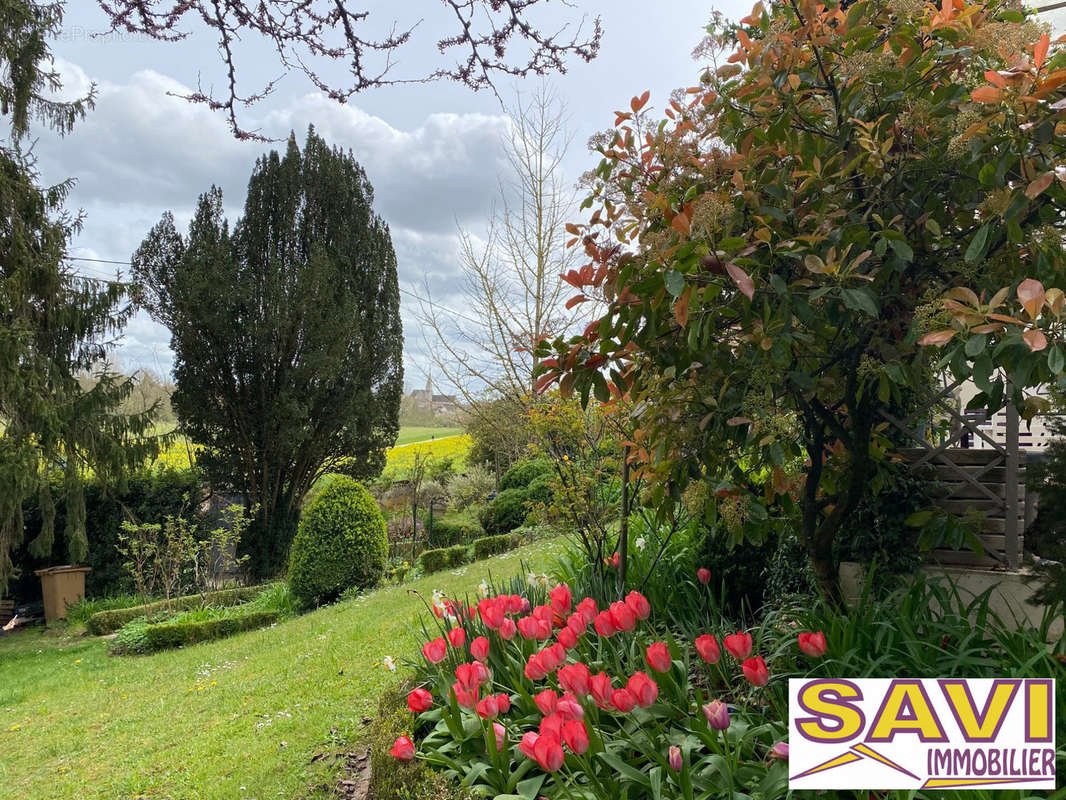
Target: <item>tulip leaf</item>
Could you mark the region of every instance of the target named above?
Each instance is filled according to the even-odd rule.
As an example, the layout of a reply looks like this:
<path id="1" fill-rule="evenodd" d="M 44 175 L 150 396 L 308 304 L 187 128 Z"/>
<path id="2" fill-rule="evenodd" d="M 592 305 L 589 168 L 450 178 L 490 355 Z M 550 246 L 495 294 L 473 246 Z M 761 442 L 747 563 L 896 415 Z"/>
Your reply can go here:
<path id="1" fill-rule="evenodd" d="M 534 800 L 539 795 L 541 787 L 547 777 L 544 773 L 537 776 L 520 781 L 517 785 L 516 790 L 519 796 L 528 800 Z"/>

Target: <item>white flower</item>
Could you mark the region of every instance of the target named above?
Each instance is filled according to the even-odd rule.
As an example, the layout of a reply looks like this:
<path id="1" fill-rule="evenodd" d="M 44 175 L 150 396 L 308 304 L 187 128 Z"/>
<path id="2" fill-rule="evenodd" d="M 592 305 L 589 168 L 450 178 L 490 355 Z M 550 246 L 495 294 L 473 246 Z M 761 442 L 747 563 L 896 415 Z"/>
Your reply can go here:
<path id="1" fill-rule="evenodd" d="M 643 551 L 645 548 L 647 543 L 645 537 L 638 537 L 635 542 L 635 546 L 636 546 L 638 550 Z"/>
<path id="2" fill-rule="evenodd" d="M 395 672 L 397 668 L 396 664 L 394 660 L 391 655 L 386 655 L 383 659 L 382 665 L 390 671 Z"/>
<path id="3" fill-rule="evenodd" d="M 482 597 L 487 597 L 489 594 L 489 587 L 486 580 L 482 580 L 478 586 L 478 595 Z"/>
<path id="4" fill-rule="evenodd" d="M 531 587 L 536 587 L 538 584 L 538 576 L 532 572 L 528 574 L 527 580 L 527 584 Z"/>

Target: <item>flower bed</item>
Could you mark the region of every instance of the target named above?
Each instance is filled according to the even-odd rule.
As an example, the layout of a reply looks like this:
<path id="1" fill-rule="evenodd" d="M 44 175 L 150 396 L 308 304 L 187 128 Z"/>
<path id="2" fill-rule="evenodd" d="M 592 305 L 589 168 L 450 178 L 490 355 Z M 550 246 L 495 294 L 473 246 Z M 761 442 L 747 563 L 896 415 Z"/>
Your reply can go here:
<path id="1" fill-rule="evenodd" d="M 771 675 L 765 653 L 755 653 L 752 635 L 740 631 L 723 637 L 709 631 L 690 642 L 657 635 L 647 621 L 652 608 L 637 591 L 601 610 L 590 597 L 576 602 L 565 583 L 550 589 L 532 580 L 522 593 L 492 593 L 473 607 L 435 596 L 433 605 L 440 635 L 427 638 L 416 671 L 416 686 L 407 696 L 412 728 L 394 740 L 391 754 L 401 762 L 418 758 L 485 794 L 528 797 L 723 797 L 741 788 L 767 798 L 785 793 L 787 783 L 784 710 L 786 682 Z M 794 667 L 799 657 L 818 658 L 826 652 L 822 634 L 804 632 L 786 653 L 779 648 L 772 660 Z"/>

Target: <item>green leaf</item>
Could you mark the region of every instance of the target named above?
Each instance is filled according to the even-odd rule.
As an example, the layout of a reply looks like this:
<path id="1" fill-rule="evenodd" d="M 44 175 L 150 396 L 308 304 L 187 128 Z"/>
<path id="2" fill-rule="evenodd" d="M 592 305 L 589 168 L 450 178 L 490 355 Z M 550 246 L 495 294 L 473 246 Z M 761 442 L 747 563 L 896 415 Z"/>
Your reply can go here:
<path id="1" fill-rule="evenodd" d="M 1051 372 L 1056 375 L 1061 374 L 1066 364 L 1066 358 L 1063 353 L 1061 346 L 1055 345 L 1049 351 L 1047 359 L 1048 367 Z"/>
<path id="2" fill-rule="evenodd" d="M 911 514 L 905 521 L 905 525 L 908 527 L 918 528 L 923 527 L 932 519 L 936 512 L 933 510 L 923 510 Z"/>
<path id="3" fill-rule="evenodd" d="M 684 275 L 676 270 L 668 270 L 664 276 L 664 283 L 667 290 L 674 298 L 678 298 L 684 290 L 686 284 Z"/>
<path id="4" fill-rule="evenodd" d="M 981 259 L 984 254 L 989 233 L 990 226 L 987 222 L 976 233 L 965 251 L 964 258 L 967 263 L 974 263 Z"/>
<path id="5" fill-rule="evenodd" d="M 870 290 L 866 288 L 850 289 L 846 288 L 842 290 L 842 298 L 846 307 L 854 311 L 861 311 L 873 317 L 877 317 L 880 313 L 875 298 Z"/>
<path id="6" fill-rule="evenodd" d="M 965 344 L 965 349 L 966 355 L 975 358 L 981 354 L 985 349 L 987 345 L 987 335 L 983 334 L 977 334 L 970 337 Z"/>
<path id="7" fill-rule="evenodd" d="M 722 250 L 733 251 L 742 248 L 748 242 L 744 237 L 727 237 L 721 240 L 718 245 Z"/>
<path id="8" fill-rule="evenodd" d="M 593 390 L 596 399 L 602 403 L 608 402 L 610 398 L 610 391 L 603 375 L 598 372 L 592 372 Z"/>
<path id="9" fill-rule="evenodd" d="M 547 776 L 543 774 L 527 779 L 518 783 L 516 788 L 518 795 L 529 800 L 534 800 L 539 794 L 541 788 Z"/>
<path id="10" fill-rule="evenodd" d="M 889 240 L 889 245 L 896 254 L 904 261 L 909 263 L 913 261 L 914 255 L 913 250 L 907 242 L 893 238 Z"/>

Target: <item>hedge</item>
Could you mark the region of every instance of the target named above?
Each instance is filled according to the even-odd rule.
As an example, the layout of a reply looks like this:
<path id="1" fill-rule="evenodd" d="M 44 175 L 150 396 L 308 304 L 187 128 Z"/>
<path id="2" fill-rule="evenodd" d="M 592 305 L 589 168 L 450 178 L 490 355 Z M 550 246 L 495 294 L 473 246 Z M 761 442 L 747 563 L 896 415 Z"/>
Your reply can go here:
<path id="1" fill-rule="evenodd" d="M 87 630 L 94 635 L 107 635 L 115 632 L 131 621 L 140 617 L 150 618 L 161 612 L 171 613 L 196 609 L 205 606 L 225 607 L 238 605 L 257 597 L 269 585 L 248 586 L 179 597 L 168 601 L 160 601 L 128 608 L 97 612 L 90 617 L 87 623 Z"/>
<path id="2" fill-rule="evenodd" d="M 527 491 L 523 489 L 510 489 L 503 491 L 480 511 L 479 520 L 487 536 L 505 534 L 520 526 L 524 523 L 529 511 Z"/>
<path id="3" fill-rule="evenodd" d="M 513 549 L 519 544 L 519 537 L 512 534 L 503 534 L 501 535 L 483 537 L 475 540 L 473 544 L 474 552 L 474 559 L 479 560 Z"/>
<path id="4" fill-rule="evenodd" d="M 432 530 L 428 535 L 428 541 L 434 547 L 445 547 L 468 543 L 474 539 L 480 532 L 480 527 L 466 523 L 457 523 L 434 520 Z"/>
<path id="5" fill-rule="evenodd" d="M 516 463 L 507 470 L 500 480 L 499 487 L 500 492 L 516 489 L 526 489 L 539 476 L 551 472 L 553 468 L 551 461 L 544 459 L 526 459 Z"/>
<path id="6" fill-rule="evenodd" d="M 177 622 L 166 622 L 145 625 L 138 631 L 136 647 L 116 640 L 112 648 L 113 653 L 144 653 L 173 648 L 227 637 L 239 632 L 261 628 L 276 623 L 279 616 L 276 611 L 259 611 L 233 617 L 199 621 Z"/>
<path id="7" fill-rule="evenodd" d="M 440 571 L 448 566 L 448 561 L 447 550 L 442 548 L 422 551 L 420 558 L 420 563 L 424 573 L 428 574 Z"/>
<path id="8" fill-rule="evenodd" d="M 411 724 L 412 716 L 406 705 L 406 696 L 413 687 L 411 683 L 403 683 L 382 695 L 377 714 L 370 732 L 370 761 L 371 771 L 368 795 L 368 800 L 472 800 L 473 796 L 459 784 L 448 780 L 444 775 L 431 769 L 422 761 L 401 762 L 388 754 L 396 738 L 402 735 L 412 735 Z"/>
<path id="9" fill-rule="evenodd" d="M 447 560 L 449 567 L 458 567 L 470 562 L 470 553 L 468 545 L 457 545 L 446 549 Z"/>

